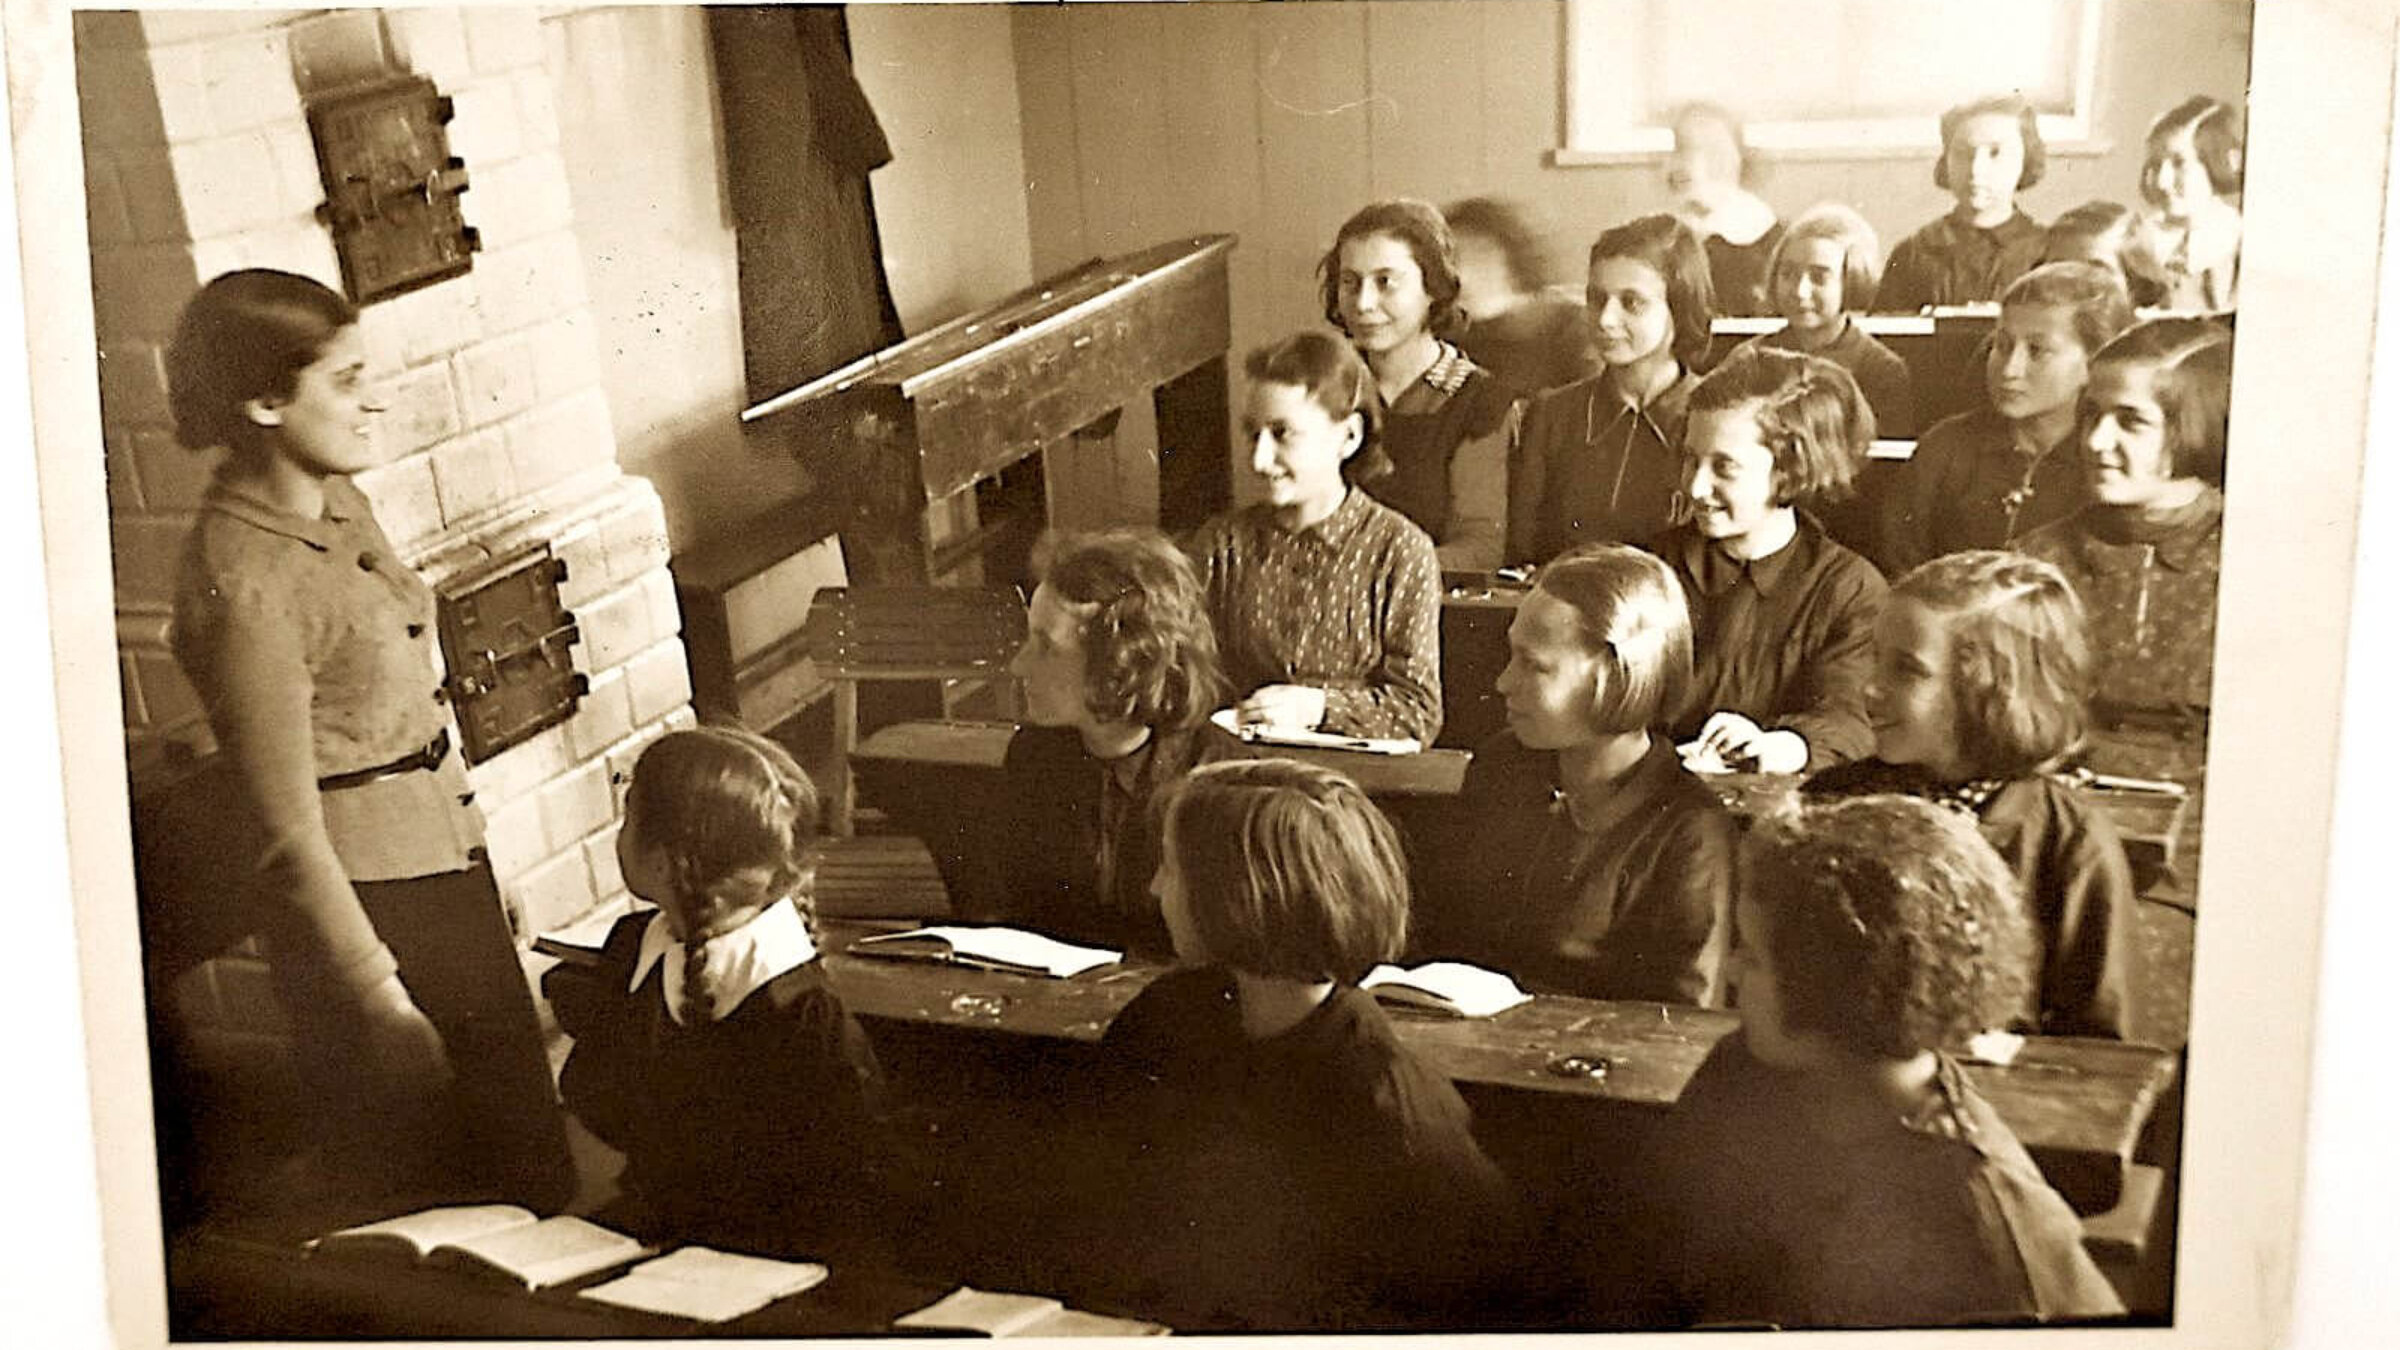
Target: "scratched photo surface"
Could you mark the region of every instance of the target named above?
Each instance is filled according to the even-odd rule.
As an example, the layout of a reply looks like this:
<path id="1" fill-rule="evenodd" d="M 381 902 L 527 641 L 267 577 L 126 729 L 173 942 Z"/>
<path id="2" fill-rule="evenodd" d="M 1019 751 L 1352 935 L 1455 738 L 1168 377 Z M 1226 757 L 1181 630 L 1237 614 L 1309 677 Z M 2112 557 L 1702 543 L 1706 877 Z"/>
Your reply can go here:
<path id="1" fill-rule="evenodd" d="M 1953 208 L 1935 173 L 1942 109 L 2014 89 L 2038 112 L 2044 159 L 2017 206 L 2040 224 L 2097 201 L 2141 207 L 2152 121 L 2195 95 L 2219 100 L 2239 130 L 2240 272 L 2175 279 L 2235 323 L 2221 593 L 2193 581 L 2214 559 L 2154 549 L 2094 637 L 2176 709 L 2100 714 L 2076 799 L 2122 840 L 2133 899 L 2108 1013 L 1964 1070 L 2041 1171 L 2130 1327 L 2192 1345 L 2245 1343 L 2275 1322 L 2288 1263 L 2394 46 L 2390 17 L 2342 0 L 2256 7 L 2244 0 L 1698 0 L 1329 0 L 1325 3 L 62 10 L 11 6 L 39 482 L 60 682 L 111 1301 L 130 1339 L 872 1336 L 956 1286 L 1043 1288 L 1009 1240 L 1080 1167 L 1059 1120 L 1104 1029 L 1166 966 L 1139 959 L 1059 980 L 854 955 L 858 939 L 985 913 L 1008 820 L 1009 723 L 1031 716 L 1013 674 L 1039 534 L 1149 523 L 1182 534 L 1261 497 L 1242 431 L 1245 353 L 1331 320 L 1318 268 L 1342 220 L 1380 198 L 1502 202 L 1522 229 L 1506 251 L 1460 243 L 1470 286 L 1497 275 L 1577 325 L 1593 237 L 1627 219 L 1694 206 L 1736 148 L 1678 116 L 1697 102 L 1741 119 L 1738 183 L 1784 227 L 1821 202 L 1852 207 L 1888 254 Z M 306 1096 L 327 1048 L 296 1032 L 250 897 L 264 845 L 178 656 L 178 593 L 220 452 L 179 445 L 169 388 L 177 317 L 204 281 L 239 268 L 279 268 L 342 290 L 357 307 L 355 479 L 381 535 L 319 539 L 397 594 L 383 659 L 425 660 L 407 748 L 456 800 L 461 863 L 489 875 L 525 978 L 589 966 L 632 901 L 618 840 L 633 762 L 662 733 L 735 721 L 788 745 L 824 797 L 813 890 L 826 979 L 867 1032 L 890 1092 L 875 1126 L 890 1188 L 822 1286 L 717 1324 L 631 1314 L 559 1287 L 527 1293 L 446 1271 L 308 1253 L 305 1239 L 375 1217 L 325 1195 Z M 1623 1213 L 1678 1097 L 1736 1011 L 1546 995 L 1485 1020 L 1392 1014 L 1399 1041 L 1457 1085 L 1483 1148 L 1541 1217 L 1513 1283 L 1436 1319 L 1445 1331 L 1620 1332 L 1608 1290 L 1560 1289 L 1584 1272 L 1632 1268 Z M 1494 690 L 1522 589 L 1495 556 L 1448 572 L 1440 622 L 1443 734 L 1413 755 L 1321 750 L 1386 805 L 1418 861 L 1478 845 L 1444 829 L 1473 748 L 1507 722 Z M 1928 293 L 1934 311 L 1859 320 L 1911 365 L 1913 399 L 1883 408 L 1860 494 L 1901 494 L 1923 432 L 1984 407 L 1994 308 Z M 1776 326 L 1761 224 L 1737 204 L 1711 216 L 1722 303 L 1707 363 Z M 620 1154 L 574 1122 L 549 1212 L 610 1215 Z M 401 847 L 339 798 L 389 769 L 362 755 L 356 783 L 317 775 L 345 863 Z M 1737 814 L 1775 810 L 1791 780 L 1737 773 L 1712 781 Z M 504 999 L 443 1030 L 483 1047 L 523 1013 Z M 571 1042 L 537 994 L 538 1037 L 555 1074 Z M 2002 509 L 2052 511 L 2030 466 Z M 722 1167 L 764 1166 L 727 1137 Z"/>

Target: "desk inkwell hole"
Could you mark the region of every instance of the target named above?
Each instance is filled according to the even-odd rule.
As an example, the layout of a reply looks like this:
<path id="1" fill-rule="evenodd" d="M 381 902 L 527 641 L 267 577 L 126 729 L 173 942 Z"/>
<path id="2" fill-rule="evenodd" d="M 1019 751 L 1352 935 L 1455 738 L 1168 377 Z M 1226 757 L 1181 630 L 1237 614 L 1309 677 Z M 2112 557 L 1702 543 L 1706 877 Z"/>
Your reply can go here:
<path id="1" fill-rule="evenodd" d="M 1607 1057 L 1595 1055 L 1561 1055 L 1550 1058 L 1545 1065 L 1547 1073 L 1560 1078 L 1605 1081 L 1608 1076 L 1613 1063 Z"/>

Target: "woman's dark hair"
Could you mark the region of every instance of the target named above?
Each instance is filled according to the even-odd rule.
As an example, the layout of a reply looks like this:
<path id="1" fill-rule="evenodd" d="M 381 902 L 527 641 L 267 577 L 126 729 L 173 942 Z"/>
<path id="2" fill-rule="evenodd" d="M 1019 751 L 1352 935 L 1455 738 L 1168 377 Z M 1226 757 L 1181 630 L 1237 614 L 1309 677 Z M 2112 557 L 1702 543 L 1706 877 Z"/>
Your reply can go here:
<path id="1" fill-rule="evenodd" d="M 1398 958 L 1406 937 L 1410 898 L 1407 860 L 1395 828 L 1355 782 L 1332 770 L 1287 759 L 1227 760 L 1199 767 L 1167 790 L 1160 806 L 1166 853 L 1184 891 L 1186 908 L 1208 961 L 1267 978 L 1356 983 L 1376 964 Z"/>
<path id="2" fill-rule="evenodd" d="M 184 307 L 165 355 L 169 400 L 177 442 L 189 448 L 239 447 L 251 443 L 258 430 L 245 411 L 251 400 L 290 398 L 299 372 L 318 361 L 334 334 L 358 321 L 356 309 L 340 294 L 308 277 L 267 268 L 228 272 L 209 281 Z"/>
<path id="3" fill-rule="evenodd" d="M 2016 119 L 2023 147 L 2021 167 L 2016 190 L 2022 192 L 2042 182 L 2047 166 L 2047 149 L 2039 130 L 2037 116 L 2031 104 L 2020 95 L 2007 94 L 1983 98 L 1947 109 L 1940 117 L 1941 151 L 1934 164 L 1934 182 L 1946 191 L 1952 189 L 1948 167 L 1950 145 L 1961 126 L 1974 116 L 1997 113 Z"/>
<path id="4" fill-rule="evenodd" d="M 1046 534 L 1034 549 L 1035 574 L 1078 613 L 1085 666 L 1084 700 L 1091 713 L 1102 720 L 1165 729 L 1184 729 L 1204 721 L 1229 693 L 1202 586 L 1188 556 L 1157 530 L 1128 528 L 1083 534 Z"/>
<path id="5" fill-rule="evenodd" d="M 1355 414 L 1361 419 L 1362 435 L 1359 447 L 1341 466 L 1345 482 L 1364 482 L 1393 471 L 1380 442 L 1386 411 L 1373 377 L 1363 358 L 1348 341 L 1327 332 L 1303 331 L 1249 352 L 1243 367 L 1251 383 L 1275 383 L 1300 387 L 1335 423 Z"/>
<path id="6" fill-rule="evenodd" d="M 1346 242 L 1380 235 L 1390 237 L 1406 245 L 1419 269 L 1430 304 L 1426 321 L 1428 330 L 1437 338 L 1450 338 L 1465 327 L 1466 318 L 1458 303 L 1460 285 L 1452 230 L 1440 210 L 1421 200 L 1401 198 L 1375 202 L 1359 210 L 1340 227 L 1333 243 L 1318 264 L 1321 300 L 1327 321 L 1337 328 L 1345 328 L 1340 308 L 1341 282 L 1340 250 Z"/>
<path id="7" fill-rule="evenodd" d="M 2083 607 L 2067 578 L 2051 564 L 2007 551 L 1977 550 L 1937 557 L 1904 575 L 1893 587 L 1889 603 L 1912 601 L 1939 616 L 1947 638 L 1950 692 L 1957 719 L 1953 740 L 1971 777 L 2016 779 L 2049 769 L 2082 745 L 2095 678 Z"/>
<path id="8" fill-rule="evenodd" d="M 2016 878 L 1966 814 L 1921 800 L 1890 794 L 1806 802 L 1782 814 L 1756 818 L 1740 849 L 1741 891 L 1761 918 L 1784 1020 L 1791 1031 L 1817 1033 L 1860 1055 L 1893 1060 L 1960 1046 L 1976 1033 L 2005 1025 L 2027 997 L 2034 949 Z"/>
<path id="9" fill-rule="evenodd" d="M 1470 236 L 1488 239 L 1498 247 L 1513 287 L 1520 292 L 1539 291 L 1546 283 L 1548 271 L 1543 250 L 1521 211 L 1512 204 L 1492 197 L 1473 197 L 1449 204 L 1442 210 L 1454 240 Z"/>
<path id="10" fill-rule="evenodd" d="M 2164 416 L 2170 470 L 2176 477 L 2191 477 L 2222 487 L 2228 434 L 2232 334 L 2220 321 L 2196 316 L 2172 316 L 2149 320 L 2128 329 L 2094 353 L 2090 364 L 2142 364 L 2154 370 L 2152 389 Z"/>
<path id="11" fill-rule="evenodd" d="M 2216 98 L 2196 95 L 2175 106 L 2153 122 L 2145 137 L 2147 147 L 2154 148 L 2166 137 L 2188 129 L 2192 133 L 2194 149 L 2208 175 L 2212 189 L 2219 197 L 2240 193 L 2243 183 L 2243 135 L 2234 109 Z"/>
<path id="12" fill-rule="evenodd" d="M 1714 297 L 1710 266 L 1701 239 L 1675 215 L 1654 213 L 1603 231 L 1590 250 L 1587 271 L 1609 258 L 1630 258 L 1650 265 L 1662 279 L 1673 325 L 1671 350 L 1685 370 L 1693 372 L 1702 366 L 1713 342 Z M 1595 314 L 1600 307 L 1586 296 Z"/>
<path id="13" fill-rule="evenodd" d="M 1686 408 L 1690 416 L 1744 407 L 1753 409 L 1761 439 L 1772 455 L 1778 504 L 1804 504 L 1838 500 L 1847 495 L 1875 437 L 1876 416 L 1847 369 L 1828 359 L 1756 345 L 1743 345 L 1695 386 Z"/>

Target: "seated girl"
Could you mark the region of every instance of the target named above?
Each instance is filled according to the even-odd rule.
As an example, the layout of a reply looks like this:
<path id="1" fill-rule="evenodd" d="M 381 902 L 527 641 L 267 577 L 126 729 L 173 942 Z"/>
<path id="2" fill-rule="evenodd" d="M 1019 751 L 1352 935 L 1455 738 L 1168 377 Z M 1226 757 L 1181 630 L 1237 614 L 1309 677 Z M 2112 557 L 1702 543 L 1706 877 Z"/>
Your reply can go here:
<path id="1" fill-rule="evenodd" d="M 1011 741 L 1003 771 L 1003 798 L 966 876 L 944 878 L 962 916 L 1016 923 L 1057 935 L 1163 958 L 1171 948 L 1149 887 L 1159 861 L 1152 800 L 1196 764 L 1241 753 L 1242 744 L 1207 720 L 1225 699 L 1226 687 L 1200 586 L 1190 560 L 1155 530 L 1125 529 L 1045 538 L 1034 554 L 1039 583 L 1032 597 L 1026 639 L 1008 668 L 1021 683 L 1028 722 Z"/>
<path id="2" fill-rule="evenodd" d="M 1422 201 L 1399 199 L 1371 204 L 1345 222 L 1319 268 L 1325 316 L 1344 331 L 1372 371 L 1386 410 L 1373 470 L 1357 470 L 1356 480 L 1380 501 L 1398 510 L 1434 538 L 1444 569 L 1487 572 L 1499 565 L 1504 537 L 1509 446 L 1514 436 L 1518 408 L 1511 392 L 1449 342 L 1464 325 L 1455 247 L 1441 213 Z"/>
<path id="3" fill-rule="evenodd" d="M 1676 201 L 1675 211 L 1701 240 L 1709 263 L 1717 313 L 1744 316 L 1773 313 L 1768 287 L 1772 255 L 1784 230 L 1773 208 L 1754 192 L 1755 167 L 1740 122 L 1728 109 L 1702 101 L 1679 108 L 1672 119 L 1673 149 L 1664 164 L 1667 184 Z"/>
<path id="4" fill-rule="evenodd" d="M 1694 389 L 1683 446 L 1690 519 L 1651 544 L 1683 584 L 1694 620 L 1694 685 L 1669 727 L 1696 766 L 1786 774 L 1823 768 L 1867 754 L 1873 742 L 1865 711 L 1865 688 L 1873 660 L 1873 631 L 1888 588 L 1874 566 L 1831 537 L 1799 507 L 1845 494 L 1873 436 L 1873 413 L 1847 372 L 1828 360 L 1765 348 L 1740 349 Z"/>
<path id="5" fill-rule="evenodd" d="M 1676 1104 L 1657 1178 L 1657 1204 L 1669 1215 L 1666 1278 L 1685 1320 L 1824 1327 L 1922 1326 L 2120 1315 L 2122 1306 L 2083 1248 L 2078 1221 L 1950 1054 L 2020 1005 L 2027 976 L 2025 923 L 2007 867 L 1960 814 L 1908 797 L 1875 796 L 1813 805 L 1758 823 L 1745 838 L 1729 972 L 1743 1025 L 1712 1049 Z"/>
<path id="6" fill-rule="evenodd" d="M 1582 304 L 1573 297 L 1548 292 L 1541 247 L 1528 224 L 1512 204 L 1480 196 L 1452 203 L 1443 212 L 1455 242 L 1460 283 L 1459 303 L 1468 320 L 1456 343 L 1475 363 L 1521 394 L 1532 394 L 1567 385 L 1596 374 L 1601 367 Z"/>
<path id="7" fill-rule="evenodd" d="M 2093 502 L 2081 512 L 2025 539 L 2023 550 L 2058 567 L 2082 599 L 2095 641 L 2098 691 L 2093 708 L 2095 737 L 2085 762 L 2102 771 L 2180 781 L 2197 794 L 2202 784 L 2213 669 L 2232 334 L 2217 321 L 2179 316 L 2142 323 L 2100 350 L 2084 398 L 2082 452 Z"/>
<path id="8" fill-rule="evenodd" d="M 1506 1184 L 1472 1137 L 1470 1112 L 1445 1075 L 1402 1048 L 1380 1007 L 1355 982 L 1402 949 L 1410 905 L 1405 858 L 1394 828 L 1353 782 L 1331 771 L 1283 759 L 1204 765 L 1164 797 L 1164 855 L 1155 885 L 1181 965 L 1151 984 L 1113 1020 L 1101 1043 L 1094 1099 L 1106 1113 L 1088 1237 L 1102 1299 L 1185 1330 L 1366 1329 L 1406 1325 L 1436 1310 L 1473 1307 L 1473 1273 L 1501 1251 L 1514 1206 Z"/>
<path id="9" fill-rule="evenodd" d="M 1202 525 L 1187 547 L 1196 561 L 1241 724 L 1433 741 L 1442 719 L 1439 673 L 1440 567 L 1425 531 L 1352 484 L 1350 467 L 1378 444 L 1384 412 L 1368 368 L 1346 340 L 1308 331 L 1251 352 L 1244 432 L 1264 499 Z"/>
<path id="10" fill-rule="evenodd" d="M 1694 232 L 1670 215 L 1653 215 L 1611 229 L 1599 236 L 1590 253 L 1586 297 L 1603 369 L 1598 375 L 1535 399 L 1527 408 L 1511 468 L 1508 559 L 1516 563 L 1540 563 L 1584 542 L 1641 542 L 1670 524 L 1678 491 L 1679 453 L 1687 400 L 1712 342 L 1713 303 L 1708 261 Z"/>
<path id="11" fill-rule="evenodd" d="M 573 1044 L 559 1086 L 568 1106 L 597 1137 L 625 1155 L 619 1195 L 600 1220 L 652 1240 L 694 1242 L 757 1253 L 815 1257 L 871 1251 L 880 1223 L 870 1116 L 877 1075 L 871 1051 L 824 971 L 813 929 L 809 852 L 818 810 L 817 791 L 786 750 L 763 737 L 735 728 L 703 727 L 665 734 L 642 751 L 628 788 L 616 852 L 628 889 L 659 908 L 623 917 L 610 932 L 596 968 L 557 966 L 543 979 L 543 991 Z"/>
<path id="12" fill-rule="evenodd" d="M 2242 138 L 2233 109 L 2212 97 L 2194 96 L 2161 115 L 2149 130 L 2140 192 L 2146 208 L 2135 225 L 2127 260 L 2130 271 L 2158 286 L 2163 308 L 2217 314 L 2235 309 L 2241 232 Z"/>
<path id="13" fill-rule="evenodd" d="M 1953 210 L 1905 238 L 1891 251 L 1876 303 L 1886 311 L 1913 312 L 1930 306 L 1956 306 L 1998 300 L 2011 283 L 2037 264 L 2046 242 L 2042 228 L 2018 207 L 2017 194 L 2038 184 L 2046 172 L 2047 153 L 2032 106 L 2019 94 L 1982 99 L 1947 110 L 1939 120 L 1943 153 L 1934 165 L 1934 181 L 1957 202 Z"/>
<path id="14" fill-rule="evenodd" d="M 1952 551 L 2013 547 L 2023 536 L 2079 509 L 2089 496 L 2077 455 L 2054 452 L 2070 441 L 2091 355 L 2133 322 L 2130 304 L 2117 276 L 2098 263 L 2052 263 L 2028 273 L 2007 289 L 1984 369 L 1991 405 L 1944 419 L 1919 437 L 1888 534 L 1896 551 L 1890 563 L 1899 570 Z"/>
<path id="15" fill-rule="evenodd" d="M 1662 724 L 1682 703 L 1691 673 L 1691 627 L 1682 589 L 1665 563 L 1629 545 L 1584 545 L 1545 565 L 1509 628 L 1510 660 L 1497 681 L 1509 727 L 1478 748 L 1444 839 L 1428 853 L 1437 880 L 1420 902 L 1412 948 L 1423 956 L 1460 958 L 1510 973 L 1531 989 L 1599 998 L 1721 1005 L 1720 965 L 1726 940 L 1732 820 L 1711 789 L 1682 766 Z"/>
<path id="16" fill-rule="evenodd" d="M 1785 327 L 1744 343 L 1819 356 L 1848 369 L 1876 414 L 1877 425 L 1887 436 L 1913 435 L 1915 414 L 1909 368 L 1900 356 L 1860 327 L 1853 316 L 1873 308 L 1880 265 L 1878 242 L 1871 225 L 1853 209 L 1835 202 L 1808 209 L 1785 230 L 1767 262 L 1768 289 L 1774 310 L 1785 319 Z"/>
<path id="17" fill-rule="evenodd" d="M 1977 551 L 1945 556 L 1918 568 L 1895 585 L 1877 630 L 1876 672 L 1868 693 L 1876 756 L 1811 777 L 1803 791 L 1828 796 L 1900 792 L 1925 798 L 1973 817 L 2014 874 L 2031 913 L 2037 979 L 2026 989 L 2030 1001 L 2010 1019 L 2017 1029 L 2046 1034 L 2124 1037 L 2131 1031 L 2139 952 L 2133 883 L 2122 846 L 2106 814 L 2088 806 L 2068 782 L 2052 773 L 2083 741 L 2092 667 L 2081 605 L 2056 568 L 2017 554 Z"/>

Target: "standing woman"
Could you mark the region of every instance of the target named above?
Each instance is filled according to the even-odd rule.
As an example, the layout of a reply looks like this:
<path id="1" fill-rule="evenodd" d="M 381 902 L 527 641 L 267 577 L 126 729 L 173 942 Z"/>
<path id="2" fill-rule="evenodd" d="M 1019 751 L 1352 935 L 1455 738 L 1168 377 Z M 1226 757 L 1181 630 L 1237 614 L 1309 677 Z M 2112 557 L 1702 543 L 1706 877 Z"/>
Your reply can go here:
<path id="1" fill-rule="evenodd" d="M 181 444 L 225 450 L 181 559 L 173 647 L 264 840 L 253 881 L 275 986 L 289 1020 L 327 1176 L 349 1198 L 505 1198 L 548 1210 L 565 1204 L 574 1183 L 534 1008 L 482 843 L 482 826 L 438 690 L 431 590 L 399 560 L 350 475 L 377 462 L 371 424 L 382 404 L 364 379 L 365 354 L 352 305 L 316 281 L 276 270 L 239 270 L 210 281 L 183 311 L 168 357 L 171 403 Z"/>
<path id="2" fill-rule="evenodd" d="M 1419 200 L 1396 199 L 1370 204 L 1345 222 L 1319 268 L 1325 314 L 1348 336 L 1372 372 L 1386 408 L 1381 444 L 1382 462 L 1361 466 L 1360 482 L 1370 494 L 1407 516 L 1435 540 L 1440 563 L 1448 570 L 1489 570 L 1499 565 L 1505 530 L 1508 448 L 1514 434 L 1517 407 L 1510 391 L 1449 341 L 1465 329 L 1455 243 L 1439 210 Z"/>

